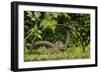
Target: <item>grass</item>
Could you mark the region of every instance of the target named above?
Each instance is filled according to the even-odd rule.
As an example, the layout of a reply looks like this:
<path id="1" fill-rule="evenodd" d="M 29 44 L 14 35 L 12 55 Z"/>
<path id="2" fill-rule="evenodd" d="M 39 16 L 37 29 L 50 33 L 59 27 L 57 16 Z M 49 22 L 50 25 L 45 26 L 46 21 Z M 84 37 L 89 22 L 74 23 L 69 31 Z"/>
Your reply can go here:
<path id="1" fill-rule="evenodd" d="M 90 58 L 90 48 L 89 47 L 85 48 L 86 52 L 82 52 L 84 51 L 79 47 L 75 47 L 67 48 L 63 51 L 58 50 L 53 52 L 52 52 L 45 47 L 43 46 L 44 47 L 40 47 L 32 51 L 34 52 L 30 55 L 28 53 L 29 50 L 26 48 L 25 49 L 24 56 L 24 60 L 25 62 L 32 61 L 41 61 L 54 60 L 62 60 L 67 59 L 65 60 L 78 59 L 86 59 Z"/>

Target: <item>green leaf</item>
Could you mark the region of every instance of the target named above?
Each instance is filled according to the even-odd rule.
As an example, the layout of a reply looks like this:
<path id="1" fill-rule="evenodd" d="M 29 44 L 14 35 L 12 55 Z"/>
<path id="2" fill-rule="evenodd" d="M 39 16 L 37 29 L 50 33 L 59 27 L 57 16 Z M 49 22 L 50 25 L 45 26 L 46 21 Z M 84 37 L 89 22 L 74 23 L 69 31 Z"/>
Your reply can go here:
<path id="1" fill-rule="evenodd" d="M 50 12 L 46 12 L 48 13 L 45 13 L 44 17 L 46 20 L 50 20 L 54 17 L 53 16 Z"/>
<path id="2" fill-rule="evenodd" d="M 43 32 L 40 30 L 38 30 L 38 33 L 41 34 Z"/>
<path id="3" fill-rule="evenodd" d="M 40 24 L 41 27 L 43 27 L 43 29 L 49 28 L 53 30 L 54 31 L 56 27 L 57 21 L 55 20 L 48 20 L 44 19 Z"/>
<path id="4" fill-rule="evenodd" d="M 34 16 L 37 18 L 39 18 L 41 15 L 41 13 L 39 12 L 34 12 Z"/>
<path id="5" fill-rule="evenodd" d="M 63 14 L 65 17 L 66 18 L 70 19 L 70 17 L 67 13 L 63 13 Z"/>
<path id="6" fill-rule="evenodd" d="M 60 13 L 52 13 L 55 18 L 57 18 L 59 14 Z"/>
<path id="7" fill-rule="evenodd" d="M 29 50 L 25 47 L 24 50 L 25 53 L 28 53 Z"/>
<path id="8" fill-rule="evenodd" d="M 28 17 L 32 17 L 33 15 L 31 11 L 27 11 L 28 14 L 27 15 Z"/>
<path id="9" fill-rule="evenodd" d="M 32 16 L 32 21 L 35 21 L 37 19 L 33 17 Z"/>
<path id="10" fill-rule="evenodd" d="M 38 38 L 42 39 L 42 36 L 41 35 L 37 35 Z"/>

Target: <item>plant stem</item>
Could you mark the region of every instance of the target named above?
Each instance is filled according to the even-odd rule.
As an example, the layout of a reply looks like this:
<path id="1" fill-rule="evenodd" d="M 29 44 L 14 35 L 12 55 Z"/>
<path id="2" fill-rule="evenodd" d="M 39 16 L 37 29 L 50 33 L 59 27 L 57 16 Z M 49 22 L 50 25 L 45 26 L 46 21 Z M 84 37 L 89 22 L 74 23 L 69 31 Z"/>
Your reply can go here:
<path id="1" fill-rule="evenodd" d="M 28 38 L 32 35 L 33 31 L 24 39 L 26 42 L 27 37 Z"/>

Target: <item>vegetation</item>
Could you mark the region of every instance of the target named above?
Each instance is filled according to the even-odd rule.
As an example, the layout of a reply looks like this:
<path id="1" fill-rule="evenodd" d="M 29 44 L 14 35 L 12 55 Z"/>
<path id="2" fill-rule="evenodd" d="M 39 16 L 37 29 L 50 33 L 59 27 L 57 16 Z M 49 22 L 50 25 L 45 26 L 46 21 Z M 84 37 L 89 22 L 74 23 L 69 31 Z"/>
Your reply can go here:
<path id="1" fill-rule="evenodd" d="M 34 61 L 49 60 L 72 59 L 83 59 L 90 58 L 90 25 L 90 14 L 74 13 L 69 13 L 51 12 L 47 12 L 29 11 L 24 11 L 24 61 Z M 46 41 L 52 44 L 53 44 L 53 46 L 49 46 L 44 44 L 44 40 L 45 41 Z M 37 41 L 42 41 L 43 43 L 39 43 L 39 45 L 37 45 Z M 56 42 L 60 41 L 60 44 L 56 44 L 58 43 Z M 64 46 L 62 49 L 61 46 Z M 60 45 L 60 49 L 58 46 Z M 36 45 L 35 47 L 32 46 Z M 29 53 L 30 52 L 32 53 Z"/>

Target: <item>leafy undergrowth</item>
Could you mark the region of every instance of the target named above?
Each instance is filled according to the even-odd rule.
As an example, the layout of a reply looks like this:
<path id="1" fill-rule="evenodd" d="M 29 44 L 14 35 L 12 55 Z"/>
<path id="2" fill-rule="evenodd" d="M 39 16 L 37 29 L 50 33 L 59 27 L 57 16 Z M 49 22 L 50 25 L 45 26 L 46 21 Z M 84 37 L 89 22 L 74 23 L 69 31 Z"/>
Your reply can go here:
<path id="1" fill-rule="evenodd" d="M 86 52 L 83 52 L 83 50 L 81 48 L 77 47 L 66 48 L 64 51 L 56 50 L 58 51 L 51 51 L 47 49 L 47 48 L 43 46 L 44 47 L 40 47 L 32 51 L 34 52 L 30 55 L 28 53 L 29 50 L 26 48 L 25 49 L 24 55 L 25 53 L 24 57 L 24 61 L 26 62 L 31 61 L 41 61 L 54 60 L 62 60 L 67 59 L 65 60 L 78 59 L 89 59 L 90 57 L 90 48 L 89 47 L 85 48 Z"/>

